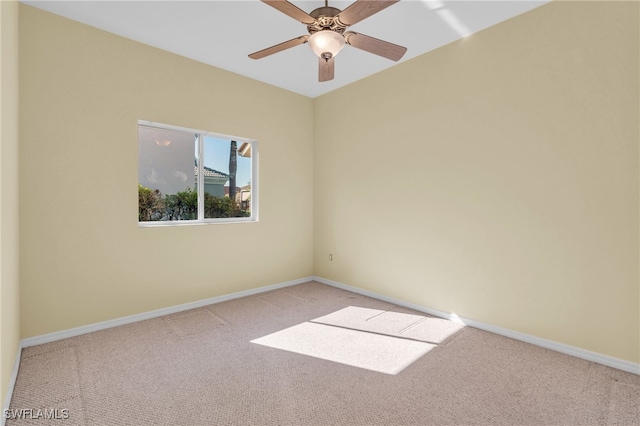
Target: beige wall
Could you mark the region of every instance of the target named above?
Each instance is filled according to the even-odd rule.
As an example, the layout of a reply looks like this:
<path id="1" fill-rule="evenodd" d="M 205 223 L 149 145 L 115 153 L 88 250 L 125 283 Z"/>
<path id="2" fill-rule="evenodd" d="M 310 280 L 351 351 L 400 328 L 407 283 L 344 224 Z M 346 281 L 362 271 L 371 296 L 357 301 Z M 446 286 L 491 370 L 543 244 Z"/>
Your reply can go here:
<path id="1" fill-rule="evenodd" d="M 313 100 L 91 28 L 21 4 L 20 9 L 20 253 L 22 334 L 23 338 L 308 276 L 312 274 L 312 150 Z M 260 223 L 154 228 L 137 228 L 137 123 L 139 119 L 258 139 L 260 151 Z"/>
<path id="2" fill-rule="evenodd" d="M 636 363 L 640 361 L 639 260 L 639 3 L 555 2 L 316 99 L 315 104 L 315 271 L 316 275 L 414 303 Z"/>
<path id="3" fill-rule="evenodd" d="M 20 336 L 19 285 L 18 240 L 18 34 L 18 1 L 0 1 L 0 138 L 0 316 L 0 369 L 1 403 L 4 404 L 12 372 L 18 352 Z"/>

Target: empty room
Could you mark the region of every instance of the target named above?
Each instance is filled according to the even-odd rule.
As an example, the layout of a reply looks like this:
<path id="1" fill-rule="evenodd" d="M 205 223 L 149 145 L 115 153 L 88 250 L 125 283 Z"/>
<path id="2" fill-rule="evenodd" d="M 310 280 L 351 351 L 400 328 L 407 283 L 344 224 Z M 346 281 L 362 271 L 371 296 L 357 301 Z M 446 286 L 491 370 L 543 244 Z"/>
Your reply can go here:
<path id="1" fill-rule="evenodd" d="M 0 1 L 0 300 L 2 425 L 123 425 L 640 425 L 640 3 L 635 1 L 388 1 L 148 1 L 142 2 Z"/>

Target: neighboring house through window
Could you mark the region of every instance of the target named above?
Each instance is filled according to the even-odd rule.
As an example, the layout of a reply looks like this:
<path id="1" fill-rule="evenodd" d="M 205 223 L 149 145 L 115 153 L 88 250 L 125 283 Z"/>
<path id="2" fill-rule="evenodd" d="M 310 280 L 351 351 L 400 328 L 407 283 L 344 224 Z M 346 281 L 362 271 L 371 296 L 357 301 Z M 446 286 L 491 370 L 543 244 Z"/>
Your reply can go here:
<path id="1" fill-rule="evenodd" d="M 218 197 L 228 196 L 229 193 L 228 188 L 230 187 L 224 185 L 229 181 L 230 176 L 222 172 L 204 166 L 204 190 L 207 194 Z M 195 172 L 196 186 L 197 185 L 198 173 L 198 167 L 196 161 Z"/>

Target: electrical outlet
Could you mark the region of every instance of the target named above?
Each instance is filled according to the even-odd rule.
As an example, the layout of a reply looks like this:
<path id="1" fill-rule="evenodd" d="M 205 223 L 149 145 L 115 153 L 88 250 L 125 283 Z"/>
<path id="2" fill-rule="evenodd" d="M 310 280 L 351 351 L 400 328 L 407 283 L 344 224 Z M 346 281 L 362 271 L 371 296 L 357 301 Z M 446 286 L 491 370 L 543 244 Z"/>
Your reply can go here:
<path id="1" fill-rule="evenodd" d="M 333 259 L 333 255 L 331 254 L 329 254 L 329 260 L 332 261 Z"/>

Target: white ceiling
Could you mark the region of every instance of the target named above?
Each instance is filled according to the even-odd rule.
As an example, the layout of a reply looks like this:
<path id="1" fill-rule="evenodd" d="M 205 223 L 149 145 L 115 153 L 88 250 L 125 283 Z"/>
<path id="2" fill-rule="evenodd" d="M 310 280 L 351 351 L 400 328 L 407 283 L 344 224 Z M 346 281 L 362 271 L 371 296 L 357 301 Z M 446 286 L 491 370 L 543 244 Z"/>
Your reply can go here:
<path id="1" fill-rule="evenodd" d="M 248 54 L 307 33 L 306 26 L 257 0 L 203 1 L 23 1 L 24 3 L 121 36 L 310 97 L 315 97 L 368 76 L 545 4 L 549 0 L 455 1 L 425 0 L 403 0 L 351 27 L 355 31 L 407 47 L 406 55 L 397 63 L 347 45 L 336 57 L 335 80 L 318 83 L 317 59 L 308 45 L 301 45 L 259 60 L 249 59 Z M 295 5 L 307 12 L 324 5 L 323 0 L 292 0 Z M 329 5 L 344 10 L 352 1 L 330 1 Z"/>

